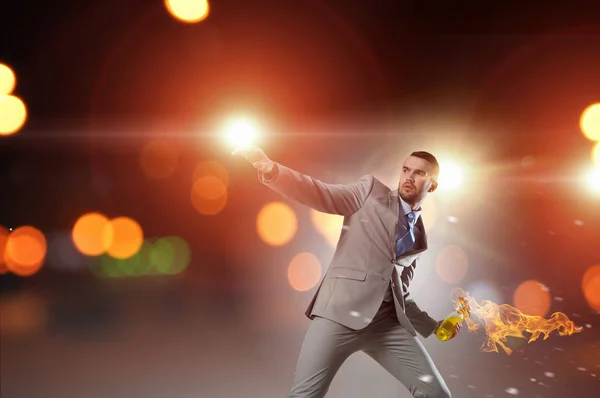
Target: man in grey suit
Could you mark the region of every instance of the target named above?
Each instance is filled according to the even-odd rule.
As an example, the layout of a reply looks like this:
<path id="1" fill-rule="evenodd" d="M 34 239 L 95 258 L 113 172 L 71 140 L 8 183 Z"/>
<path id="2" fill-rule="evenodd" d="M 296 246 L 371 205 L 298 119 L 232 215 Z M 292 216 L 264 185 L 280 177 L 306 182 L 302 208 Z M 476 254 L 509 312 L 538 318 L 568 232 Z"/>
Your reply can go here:
<path id="1" fill-rule="evenodd" d="M 407 290 L 415 269 L 417 257 L 427 249 L 426 233 L 420 216 L 421 206 L 427 195 L 437 188 L 439 165 L 435 157 L 427 152 L 413 152 L 404 162 L 397 190 L 392 190 L 369 174 L 350 184 L 327 184 L 274 162 L 259 148 L 249 147 L 233 151 L 244 156 L 258 171 L 259 181 L 285 196 L 319 211 L 344 216 L 343 227 L 331 264 L 305 314 L 312 320 L 302 346 L 292 387 L 288 397 L 324 397 L 339 367 L 352 354 L 358 351 L 365 352 L 405 385 L 414 397 L 443 398 L 451 396 L 445 383 L 416 334 L 427 337 L 434 333 L 441 323 L 432 318 L 411 299 Z M 460 331 L 459 323 L 452 337 Z"/>

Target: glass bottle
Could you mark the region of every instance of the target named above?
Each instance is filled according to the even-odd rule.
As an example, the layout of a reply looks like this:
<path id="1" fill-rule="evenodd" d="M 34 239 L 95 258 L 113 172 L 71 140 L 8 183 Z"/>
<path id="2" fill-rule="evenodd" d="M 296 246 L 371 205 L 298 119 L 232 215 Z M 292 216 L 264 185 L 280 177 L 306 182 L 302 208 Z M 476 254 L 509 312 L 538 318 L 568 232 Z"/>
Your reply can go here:
<path id="1" fill-rule="evenodd" d="M 442 322 L 435 332 L 437 338 L 442 341 L 446 341 L 450 339 L 454 333 L 456 329 L 456 325 L 461 322 L 465 319 L 469 317 L 470 312 L 470 308 L 468 304 L 463 297 L 459 297 L 458 301 L 458 305 L 455 311 L 451 312 Z"/>

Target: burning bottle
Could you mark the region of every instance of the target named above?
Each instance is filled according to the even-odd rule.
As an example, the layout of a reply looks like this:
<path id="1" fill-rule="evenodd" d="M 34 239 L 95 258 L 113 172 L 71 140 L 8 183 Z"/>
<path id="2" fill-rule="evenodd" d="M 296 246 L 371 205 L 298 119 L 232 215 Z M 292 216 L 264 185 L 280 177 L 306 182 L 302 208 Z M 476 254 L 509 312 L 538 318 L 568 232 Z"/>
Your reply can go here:
<path id="1" fill-rule="evenodd" d="M 456 329 L 456 325 L 464 320 L 470 316 L 470 307 L 466 300 L 462 297 L 458 297 L 458 304 L 456 310 L 449 314 L 444 320 L 438 328 L 435 333 L 437 338 L 442 341 L 446 341 L 450 339 L 454 333 Z"/>

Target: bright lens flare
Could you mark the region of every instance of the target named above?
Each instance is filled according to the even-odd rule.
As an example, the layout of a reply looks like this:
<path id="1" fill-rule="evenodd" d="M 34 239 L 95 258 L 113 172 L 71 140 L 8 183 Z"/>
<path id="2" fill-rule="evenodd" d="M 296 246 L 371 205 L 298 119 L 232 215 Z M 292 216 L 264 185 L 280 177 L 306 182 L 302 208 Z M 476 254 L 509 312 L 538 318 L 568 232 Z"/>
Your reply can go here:
<path id="1" fill-rule="evenodd" d="M 235 119 L 228 123 L 226 127 L 226 136 L 228 141 L 236 148 L 244 148 L 253 145 L 256 137 L 257 127 L 255 123 L 248 119 Z"/>
<path id="2" fill-rule="evenodd" d="M 453 162 L 442 162 L 440 165 L 439 188 L 445 190 L 453 190 L 457 188 L 461 185 L 463 181 L 464 175 L 462 168 L 457 164 Z"/>
<path id="3" fill-rule="evenodd" d="M 164 2 L 167 9 L 172 16 L 181 21 L 187 23 L 195 23 L 206 19 L 209 13 L 209 5 L 208 0 L 165 0 Z"/>
<path id="4" fill-rule="evenodd" d="M 498 347 L 510 356 L 513 350 L 507 346 L 508 337 L 512 337 L 526 339 L 530 343 L 536 340 L 543 334 L 543 341 L 548 338 L 551 332 L 556 331 L 561 336 L 566 336 L 581 332 L 583 328 L 575 325 L 564 313 L 556 312 L 546 319 L 540 316 L 526 315 L 516 308 L 506 304 L 497 304 L 487 300 L 478 301 L 460 288 L 454 288 L 452 296 L 457 298 L 453 300 L 455 308 L 460 309 L 462 303 L 466 302 L 470 308 L 470 316 L 465 319 L 469 331 L 476 331 L 483 328 L 486 334 L 486 338 L 480 350 L 484 352 L 499 352 Z M 474 315 L 483 323 L 481 325 L 472 319 Z M 524 333 L 531 334 L 528 338 Z"/>
<path id="5" fill-rule="evenodd" d="M 589 172 L 587 179 L 587 183 L 588 183 L 590 189 L 594 192 L 598 194 L 600 194 L 600 164 L 599 164 Z"/>

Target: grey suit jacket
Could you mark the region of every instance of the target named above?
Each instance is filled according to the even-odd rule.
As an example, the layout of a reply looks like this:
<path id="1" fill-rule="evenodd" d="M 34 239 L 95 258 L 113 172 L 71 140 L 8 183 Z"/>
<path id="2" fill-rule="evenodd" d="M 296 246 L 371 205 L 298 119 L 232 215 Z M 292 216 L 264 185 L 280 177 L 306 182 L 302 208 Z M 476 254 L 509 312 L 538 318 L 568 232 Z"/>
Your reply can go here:
<path id="1" fill-rule="evenodd" d="M 421 238 L 408 253 L 396 260 L 395 247 L 396 228 L 399 217 L 399 199 L 397 190 L 392 191 L 383 183 L 368 174 L 354 183 L 345 185 L 325 183 L 281 165 L 277 163 L 275 172 L 269 179 L 259 171 L 259 181 L 285 196 L 319 211 L 344 216 L 342 231 L 331 264 L 305 314 L 311 319 L 317 316 L 329 319 L 354 330 L 360 330 L 371 322 L 381 305 L 386 291 L 389 287 L 395 262 L 405 267 L 402 277 L 407 287 L 412 278 L 418 256 L 427 249 L 427 240 L 421 216 L 415 226 L 421 230 Z M 417 332 L 425 337 L 433 333 L 438 323 L 416 305 L 409 297 L 402 284 L 394 283 L 394 302 L 398 321 L 413 335 Z"/>

